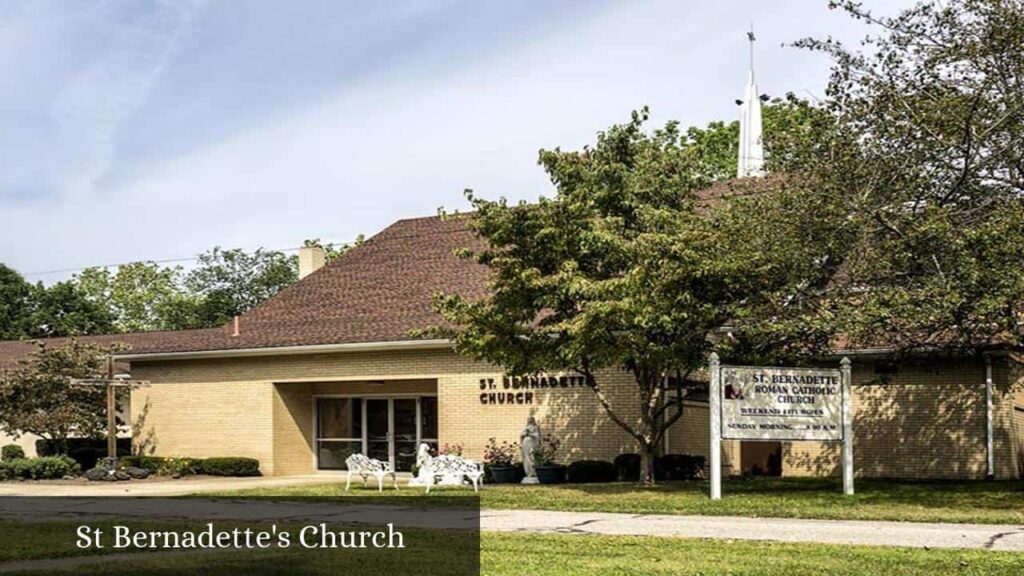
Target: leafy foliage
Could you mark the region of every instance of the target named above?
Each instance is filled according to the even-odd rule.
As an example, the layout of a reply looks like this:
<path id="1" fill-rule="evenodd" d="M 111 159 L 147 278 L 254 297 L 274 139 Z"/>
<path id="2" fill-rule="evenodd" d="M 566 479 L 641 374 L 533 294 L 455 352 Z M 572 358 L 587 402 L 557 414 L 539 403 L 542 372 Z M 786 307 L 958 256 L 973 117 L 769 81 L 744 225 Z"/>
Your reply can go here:
<path id="1" fill-rule="evenodd" d="M 184 282 L 189 292 L 203 298 L 205 305 L 199 308 L 199 322 L 204 325 L 219 325 L 270 298 L 281 289 L 297 281 L 297 267 L 293 259 L 280 252 L 258 249 L 250 254 L 239 249 L 225 250 L 217 247 L 199 256 L 199 266 L 188 274 Z"/>
<path id="2" fill-rule="evenodd" d="M 0 459 L 5 461 L 14 459 L 25 458 L 25 453 L 23 448 L 17 444 L 8 444 L 0 448 Z"/>
<path id="3" fill-rule="evenodd" d="M 468 193 L 476 211 L 468 222 L 490 245 L 474 257 L 493 271 L 490 296 L 472 302 L 455 295 L 438 296 L 436 308 L 455 328 L 434 331 L 454 338 L 459 351 L 502 366 L 516 374 L 569 369 L 582 374 L 611 419 L 637 440 L 644 463 L 642 481 L 653 482 L 654 452 L 666 429 L 682 416 L 683 380 L 702 365 L 712 347 L 740 346 L 721 336 L 723 328 L 741 318 L 767 336 L 786 318 L 805 333 L 800 306 L 791 305 L 796 290 L 828 282 L 832 253 L 843 245 L 821 213 L 805 209 L 795 222 L 790 209 L 811 206 L 806 189 L 773 181 L 773 201 L 756 194 L 711 200 L 703 195 L 707 182 L 706 159 L 673 122 L 651 133 L 645 132 L 646 111 L 640 111 L 630 121 L 599 134 L 595 145 L 576 152 L 541 151 L 540 161 L 557 189 L 556 198 L 512 206 L 504 200 L 486 201 Z M 623 369 L 637 381 L 639 406 L 613 406 L 605 390 L 606 379 Z M 639 407 L 640 422 L 621 416 Z"/>
<path id="4" fill-rule="evenodd" d="M 134 262 L 113 269 L 101 267 L 87 268 L 70 279 L 47 286 L 27 283 L 16 271 L 0 264 L 0 340 L 213 327 L 220 325 L 258 305 L 297 280 L 297 256 L 289 256 L 277 251 L 259 249 L 252 252 L 214 248 L 198 257 L 198 266 L 188 272 L 180 266 L 163 267 L 153 262 Z M 322 246 L 329 262 L 365 241 L 361 234 L 354 242 L 346 244 L 323 244 L 317 239 L 305 241 L 305 246 Z"/>
<path id="5" fill-rule="evenodd" d="M 81 469 L 78 463 L 64 455 L 33 458 L 25 458 L 5 459 L 0 462 L 0 480 L 23 479 L 27 480 L 54 479 L 77 475 Z"/>
<path id="6" fill-rule="evenodd" d="M 50 347 L 40 341 L 31 357 L 21 361 L 16 367 L 4 372 L 0 377 L 0 430 L 14 437 L 29 433 L 54 441 L 62 451 L 66 451 L 66 442 L 69 436 L 100 437 L 105 429 L 105 389 L 101 386 L 72 386 L 70 379 L 95 377 L 103 372 L 104 356 L 117 349 L 82 344 L 74 340 L 62 346 Z"/>
<path id="7" fill-rule="evenodd" d="M 997 344 L 1020 345 L 1024 272 L 1018 262 L 1024 249 L 1024 66 L 1024 3 L 992 0 L 959 0 L 950 2 L 923 2 L 892 17 L 877 17 L 854 1 L 832 2 L 832 6 L 867 24 L 875 33 L 865 39 L 866 51 L 852 49 L 831 40 L 804 39 L 797 45 L 828 54 L 836 61 L 828 88 L 827 112 L 837 121 L 828 138 L 815 137 L 817 150 L 807 149 L 789 158 L 788 168 L 802 174 L 848 218 L 836 221 L 855 238 L 833 292 L 822 297 L 842 302 L 843 333 L 855 345 L 887 344 L 902 349 L 933 348 L 975 351 Z"/>
<path id="8" fill-rule="evenodd" d="M 28 321 L 28 304 L 31 291 L 31 287 L 20 274 L 8 267 L 0 264 L 0 339 L 18 339 L 24 335 Z"/>
<path id="9" fill-rule="evenodd" d="M 72 336 L 115 332 L 116 328 L 114 312 L 107 306 L 90 298 L 82 289 L 80 285 L 69 281 L 65 281 L 46 286 L 38 284 L 33 287 L 30 305 L 29 325 L 25 335 L 33 338 Z"/>

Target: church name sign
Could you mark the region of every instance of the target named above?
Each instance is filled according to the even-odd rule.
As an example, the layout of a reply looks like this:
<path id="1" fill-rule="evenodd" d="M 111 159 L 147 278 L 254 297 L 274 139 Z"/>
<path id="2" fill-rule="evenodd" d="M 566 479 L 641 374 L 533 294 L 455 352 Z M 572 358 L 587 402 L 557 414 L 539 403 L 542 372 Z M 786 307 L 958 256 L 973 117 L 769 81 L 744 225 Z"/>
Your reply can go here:
<path id="1" fill-rule="evenodd" d="M 843 392 L 842 377 L 839 370 L 819 369 L 722 366 L 721 371 L 721 438 L 726 439 L 749 440 L 797 440 L 842 441 L 844 432 L 842 413 Z"/>
<path id="2" fill-rule="evenodd" d="M 535 392 L 541 390 L 552 390 L 582 388 L 588 387 L 585 377 L 577 374 L 559 375 L 541 373 L 536 375 L 520 376 L 503 376 L 500 380 L 493 378 L 479 378 L 479 400 L 482 405 L 532 405 L 535 400 Z"/>
<path id="3" fill-rule="evenodd" d="M 721 499 L 721 443 L 722 439 L 741 440 L 795 441 L 801 440 L 842 442 L 843 493 L 847 495 L 854 494 L 853 461 L 853 427 L 851 383 L 852 379 L 852 362 L 843 357 L 838 370 L 813 368 L 730 366 L 721 364 L 718 354 L 713 352 L 708 357 L 709 385 L 709 456 L 710 496 L 713 501 Z"/>

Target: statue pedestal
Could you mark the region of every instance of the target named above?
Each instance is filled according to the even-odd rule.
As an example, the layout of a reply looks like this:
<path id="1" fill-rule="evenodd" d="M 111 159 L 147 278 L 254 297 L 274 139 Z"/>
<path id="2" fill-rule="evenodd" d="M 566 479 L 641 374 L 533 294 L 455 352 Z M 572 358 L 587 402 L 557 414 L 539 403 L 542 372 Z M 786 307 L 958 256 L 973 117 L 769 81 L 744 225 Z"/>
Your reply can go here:
<path id="1" fill-rule="evenodd" d="M 539 481 L 536 476 L 527 476 L 522 479 L 521 484 L 539 484 Z"/>

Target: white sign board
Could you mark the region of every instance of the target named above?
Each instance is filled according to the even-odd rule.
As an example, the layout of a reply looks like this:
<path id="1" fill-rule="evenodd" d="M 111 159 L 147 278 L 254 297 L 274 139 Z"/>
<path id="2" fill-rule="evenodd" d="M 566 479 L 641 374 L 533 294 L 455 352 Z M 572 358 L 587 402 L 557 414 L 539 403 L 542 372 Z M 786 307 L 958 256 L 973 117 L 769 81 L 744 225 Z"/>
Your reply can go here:
<path id="1" fill-rule="evenodd" d="M 789 440 L 842 441 L 844 432 L 842 412 L 843 389 L 840 371 L 824 369 L 722 366 L 721 371 L 721 401 L 722 419 L 721 437 L 725 439 L 754 440 Z"/>
<path id="2" fill-rule="evenodd" d="M 797 440 L 842 441 L 843 490 L 846 495 L 854 495 L 853 453 L 853 429 L 851 379 L 852 364 L 848 358 L 842 358 L 839 371 L 801 368 L 751 367 L 722 366 L 717 353 L 712 352 L 708 357 L 709 379 L 709 460 L 710 496 L 713 501 L 721 499 L 721 442 L 723 438 L 734 440 Z"/>

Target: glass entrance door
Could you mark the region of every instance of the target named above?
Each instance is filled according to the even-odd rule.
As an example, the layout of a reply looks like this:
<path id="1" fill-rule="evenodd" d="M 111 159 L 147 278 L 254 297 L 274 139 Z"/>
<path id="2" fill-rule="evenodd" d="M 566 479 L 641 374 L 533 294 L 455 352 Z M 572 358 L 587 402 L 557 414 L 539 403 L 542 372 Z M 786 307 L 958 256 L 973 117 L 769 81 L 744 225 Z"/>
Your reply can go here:
<path id="1" fill-rule="evenodd" d="M 390 412 L 389 407 L 391 399 L 366 399 L 366 404 L 367 456 L 385 462 L 392 462 Z"/>
<path id="2" fill-rule="evenodd" d="M 372 458 L 391 463 L 394 471 L 409 472 L 415 463 L 418 446 L 423 441 L 436 448 L 438 435 L 437 420 L 437 397 L 376 397 L 372 398 L 320 397 L 316 399 L 317 422 L 315 444 L 317 448 L 317 464 L 319 469 L 345 470 L 344 461 L 351 453 L 362 453 Z"/>
<path id="3" fill-rule="evenodd" d="M 410 471 L 415 463 L 418 443 L 417 439 L 419 435 L 417 429 L 417 398 L 397 398 L 392 400 L 393 420 L 393 437 L 394 469 L 401 472 Z"/>

